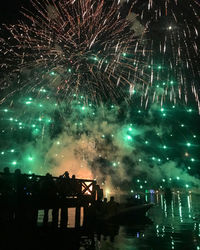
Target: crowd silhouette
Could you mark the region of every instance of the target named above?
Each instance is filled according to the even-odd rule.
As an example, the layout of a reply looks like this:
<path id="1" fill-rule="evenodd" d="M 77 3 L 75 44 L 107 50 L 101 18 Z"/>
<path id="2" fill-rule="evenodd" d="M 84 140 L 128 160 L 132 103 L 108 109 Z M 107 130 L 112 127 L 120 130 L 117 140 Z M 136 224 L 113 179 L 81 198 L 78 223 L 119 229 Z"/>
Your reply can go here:
<path id="1" fill-rule="evenodd" d="M 87 187 L 82 186 L 82 180 L 78 179 L 77 180 L 75 174 L 70 178 L 68 171 L 58 177 L 54 177 L 48 173 L 44 176 L 22 174 L 20 169 L 16 169 L 12 174 L 7 166 L 0 174 L 0 222 L 7 226 L 11 225 L 36 227 L 38 219 L 38 210 L 44 210 L 43 222 L 43 226 L 47 227 L 49 224 L 49 210 L 53 211 L 51 215 L 52 219 L 51 224 L 53 228 L 57 228 L 59 223 L 61 228 L 66 228 L 68 220 L 68 208 L 70 205 L 65 202 L 68 198 L 74 198 L 83 202 L 83 188 L 87 189 Z M 85 214 L 85 219 L 93 224 L 94 220 L 102 220 L 109 216 L 116 215 L 118 211 L 118 203 L 114 201 L 114 197 L 111 197 L 109 203 L 105 197 L 103 201 L 103 191 L 99 186 L 95 184 L 95 188 L 93 192 L 93 198 L 92 202 L 84 202 Z M 61 209 L 60 214 L 60 222 L 59 219 L 59 209 Z"/>
<path id="2" fill-rule="evenodd" d="M 62 175 L 56 178 L 48 173 L 44 176 L 38 176 L 34 174 L 29 175 L 25 174 L 22 174 L 20 169 L 16 169 L 12 174 L 7 166 L 3 171 L 0 175 L 0 204 L 1 202 L 0 211 L 0 222 L 4 222 L 7 224 L 23 224 L 23 221 L 28 221 L 32 225 L 36 225 L 37 221 L 38 213 L 38 204 L 44 209 L 44 213 L 43 224 L 47 226 L 48 220 L 49 208 L 52 208 L 52 214 L 53 222 L 57 227 L 58 221 L 58 212 L 59 202 L 68 197 L 77 197 L 82 195 L 81 191 L 81 182 L 73 175 L 71 179 L 67 171 Z M 61 224 L 66 225 L 66 221 L 65 208 L 61 212 Z M 29 218 L 25 218 L 28 216 Z"/>

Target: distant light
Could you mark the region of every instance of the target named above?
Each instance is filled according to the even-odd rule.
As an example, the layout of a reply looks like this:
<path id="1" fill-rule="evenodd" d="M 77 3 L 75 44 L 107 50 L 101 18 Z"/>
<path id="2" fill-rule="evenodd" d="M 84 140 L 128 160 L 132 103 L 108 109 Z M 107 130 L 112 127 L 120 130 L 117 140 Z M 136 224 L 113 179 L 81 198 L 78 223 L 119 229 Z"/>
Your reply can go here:
<path id="1" fill-rule="evenodd" d="M 106 197 L 107 197 L 109 193 L 110 195 L 110 193 L 109 189 L 106 189 Z"/>
<path id="2" fill-rule="evenodd" d="M 191 143 L 188 142 L 187 145 L 189 148 L 191 145 Z"/>
<path id="3" fill-rule="evenodd" d="M 180 180 L 180 177 L 176 177 L 177 180 Z"/>
<path id="4" fill-rule="evenodd" d="M 128 140 L 132 140 L 132 138 L 129 134 L 127 137 Z"/>
<path id="5" fill-rule="evenodd" d="M 8 112 L 8 109 L 4 109 L 4 112 Z"/>
<path id="6" fill-rule="evenodd" d="M 9 151 L 13 152 L 16 150 L 12 149 Z"/>
<path id="7" fill-rule="evenodd" d="M 12 165 L 16 165 L 17 163 L 18 162 L 14 161 L 13 160 Z"/>
<path id="8" fill-rule="evenodd" d="M 172 26 L 170 26 L 169 25 L 168 30 L 172 30 Z"/>

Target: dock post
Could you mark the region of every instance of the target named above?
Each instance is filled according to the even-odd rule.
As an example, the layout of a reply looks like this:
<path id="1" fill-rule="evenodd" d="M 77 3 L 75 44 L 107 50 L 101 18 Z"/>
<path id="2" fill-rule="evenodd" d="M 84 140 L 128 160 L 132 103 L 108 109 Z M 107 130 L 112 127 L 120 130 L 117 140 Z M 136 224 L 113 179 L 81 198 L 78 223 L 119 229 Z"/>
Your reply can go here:
<path id="1" fill-rule="evenodd" d="M 85 226 L 87 222 L 88 216 L 88 206 L 89 205 L 83 207 L 83 226 Z"/>
<path id="2" fill-rule="evenodd" d="M 65 228 L 67 227 L 68 221 L 68 207 L 65 206 L 61 208 L 61 215 L 60 224 L 60 228 L 64 229 Z"/>
<path id="3" fill-rule="evenodd" d="M 76 229 L 78 227 L 80 227 L 80 213 L 81 207 L 79 206 L 76 207 L 75 221 L 75 225 Z"/>
<path id="4" fill-rule="evenodd" d="M 57 228 L 58 226 L 58 220 L 59 208 L 58 207 L 54 207 L 52 211 L 52 226 L 53 228 Z"/>

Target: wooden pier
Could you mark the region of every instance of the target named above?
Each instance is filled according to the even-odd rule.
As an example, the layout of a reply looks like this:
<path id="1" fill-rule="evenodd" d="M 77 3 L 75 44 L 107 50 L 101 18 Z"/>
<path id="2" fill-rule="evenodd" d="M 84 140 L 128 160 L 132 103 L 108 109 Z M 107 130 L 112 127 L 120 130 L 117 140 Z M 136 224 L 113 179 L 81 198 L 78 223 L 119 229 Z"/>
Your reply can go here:
<path id="1" fill-rule="evenodd" d="M 63 178 L 50 176 L 51 184 L 55 184 L 56 192 L 44 192 L 39 185 L 45 180 L 46 176 L 22 174 L 16 177 L 15 173 L 9 173 L 6 177 L 5 173 L 0 173 L 0 198 L 1 210 L 8 211 L 8 217 L 11 217 L 15 219 L 19 216 L 21 220 L 26 220 L 34 224 L 37 223 L 38 211 L 40 210 L 44 210 L 44 215 L 43 224 L 49 224 L 48 217 L 49 210 L 52 210 L 52 223 L 54 227 L 58 227 L 59 213 L 60 210 L 60 228 L 67 228 L 68 218 L 68 208 L 75 208 L 75 227 L 80 227 L 81 215 L 81 207 L 83 212 L 83 219 L 85 219 L 87 214 L 88 208 L 94 204 L 94 202 L 103 198 L 103 190 L 97 184 L 95 180 L 81 179 L 71 178 L 67 179 Z M 12 180 L 11 183 L 7 183 L 8 187 L 3 186 L 5 178 Z M 22 183 L 16 183 L 16 178 L 23 180 Z M 59 184 L 61 181 L 64 186 L 62 184 L 62 191 L 59 190 Z M 46 188 L 48 189 L 48 184 Z M 10 210 L 11 216 L 9 213 Z"/>

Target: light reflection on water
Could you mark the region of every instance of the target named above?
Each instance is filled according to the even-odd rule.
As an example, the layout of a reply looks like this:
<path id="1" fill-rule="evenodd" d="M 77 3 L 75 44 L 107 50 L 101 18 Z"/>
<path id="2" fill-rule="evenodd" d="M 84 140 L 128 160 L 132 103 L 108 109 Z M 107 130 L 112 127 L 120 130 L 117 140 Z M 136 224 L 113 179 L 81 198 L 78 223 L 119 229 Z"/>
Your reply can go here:
<path id="1" fill-rule="evenodd" d="M 145 200 L 155 203 L 155 207 L 149 211 L 148 216 L 152 221 L 152 224 L 140 225 L 132 224 L 120 226 L 115 236 L 109 237 L 109 234 L 105 235 L 96 235 L 95 242 L 96 249 L 100 249 L 105 250 L 110 249 L 125 250 L 156 249 L 165 249 L 200 250 L 200 196 L 194 194 L 174 193 L 171 200 L 166 200 L 163 194 L 157 194 L 150 194 L 146 195 Z"/>

